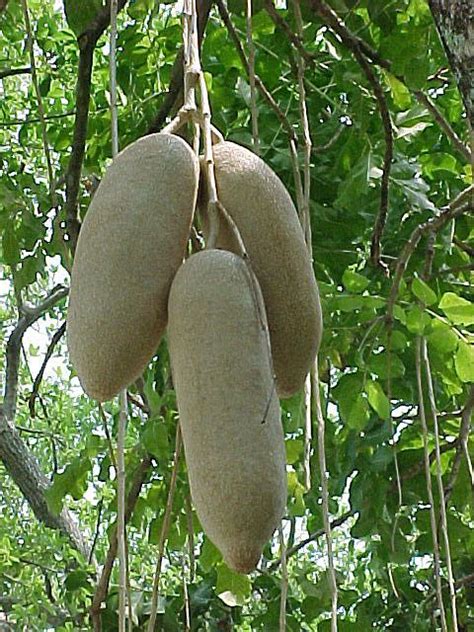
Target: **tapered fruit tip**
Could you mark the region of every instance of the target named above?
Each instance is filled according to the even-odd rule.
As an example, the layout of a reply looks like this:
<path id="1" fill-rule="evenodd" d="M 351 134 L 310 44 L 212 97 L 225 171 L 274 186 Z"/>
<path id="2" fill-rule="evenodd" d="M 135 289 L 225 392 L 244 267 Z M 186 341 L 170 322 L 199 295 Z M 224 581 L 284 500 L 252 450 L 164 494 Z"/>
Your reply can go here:
<path id="1" fill-rule="evenodd" d="M 225 557 L 224 558 L 229 568 L 240 574 L 247 574 L 255 570 L 260 559 L 261 555 L 261 550 L 256 551 L 249 549 L 237 549 Z"/>

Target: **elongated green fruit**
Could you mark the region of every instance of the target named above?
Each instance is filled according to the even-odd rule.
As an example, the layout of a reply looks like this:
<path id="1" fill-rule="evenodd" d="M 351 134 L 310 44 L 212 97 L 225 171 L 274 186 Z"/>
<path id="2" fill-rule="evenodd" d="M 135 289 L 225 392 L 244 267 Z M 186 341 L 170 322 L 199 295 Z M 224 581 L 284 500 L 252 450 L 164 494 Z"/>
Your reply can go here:
<path id="1" fill-rule="evenodd" d="M 220 200 L 238 227 L 249 255 L 251 266 L 257 277 L 262 290 L 268 319 L 278 394 L 281 398 L 291 396 L 301 388 L 314 360 L 319 347 L 322 331 L 322 317 L 318 290 L 311 261 L 297 214 L 290 196 L 280 179 L 260 158 L 247 149 L 231 142 L 222 142 L 213 146 L 218 194 Z M 237 242 L 225 222 L 222 220 L 216 247 L 239 253 Z M 204 220 L 204 231 L 207 237 L 209 230 L 206 214 L 206 193 L 204 189 L 200 202 Z"/>
<path id="2" fill-rule="evenodd" d="M 119 154 L 107 171 L 93 199 L 80 232 L 72 272 L 67 329 L 70 356 L 84 390 L 92 397 L 102 401 L 109 399 L 140 376 L 156 349 L 167 323 L 167 303 L 172 280 L 183 259 L 196 201 L 199 165 L 190 147 L 181 138 L 166 134 L 154 134 L 138 140 Z"/>
<path id="3" fill-rule="evenodd" d="M 285 452 L 279 405 L 273 381 L 265 312 L 258 283 L 241 258 L 229 252 L 209 250 L 194 255 L 180 268 L 172 285 L 169 302 L 169 347 L 192 497 L 200 521 L 205 532 L 222 553 L 228 565 L 238 572 L 250 572 L 257 564 L 263 548 L 282 518 L 286 502 L 286 481 Z"/>

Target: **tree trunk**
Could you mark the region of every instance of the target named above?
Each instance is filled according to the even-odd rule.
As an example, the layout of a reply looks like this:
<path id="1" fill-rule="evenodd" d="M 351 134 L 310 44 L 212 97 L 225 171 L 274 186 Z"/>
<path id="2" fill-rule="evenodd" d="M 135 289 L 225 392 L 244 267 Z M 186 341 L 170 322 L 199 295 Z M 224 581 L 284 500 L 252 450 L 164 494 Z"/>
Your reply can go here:
<path id="1" fill-rule="evenodd" d="M 470 0 L 429 0 L 430 8 L 449 62 L 456 79 L 466 111 L 468 120 L 472 130 L 474 126 L 473 96 L 474 76 L 474 2 Z"/>

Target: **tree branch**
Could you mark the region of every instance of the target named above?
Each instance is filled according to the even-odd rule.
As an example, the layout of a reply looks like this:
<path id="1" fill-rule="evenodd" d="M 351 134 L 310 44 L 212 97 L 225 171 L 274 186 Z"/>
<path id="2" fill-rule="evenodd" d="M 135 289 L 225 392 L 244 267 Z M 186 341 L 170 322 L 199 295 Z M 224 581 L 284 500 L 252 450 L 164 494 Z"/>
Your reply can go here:
<path id="1" fill-rule="evenodd" d="M 4 464 L 7 471 L 20 489 L 36 517 L 47 526 L 58 530 L 67 536 L 73 546 L 87 559 L 89 555 L 89 547 L 84 539 L 75 519 L 67 509 L 63 509 L 59 515 L 52 513 L 49 508 L 45 498 L 45 492 L 49 485 L 49 481 L 42 472 L 37 461 L 20 437 L 17 431 L 0 406 L 0 457 Z"/>
<path id="2" fill-rule="evenodd" d="M 471 186 L 463 190 L 459 196 L 438 215 L 417 226 L 411 235 L 397 261 L 394 278 L 387 305 L 387 314 L 386 319 L 388 323 L 392 322 L 394 308 L 403 275 L 407 267 L 408 263 L 422 236 L 428 233 L 439 231 L 447 222 L 470 209 L 474 208 L 474 200 L 473 198 L 474 186 Z"/>
<path id="3" fill-rule="evenodd" d="M 456 480 L 460 469 L 463 452 L 465 451 L 469 435 L 471 418 L 474 408 L 474 385 L 471 385 L 468 398 L 461 414 L 461 425 L 454 458 L 448 482 L 445 488 L 445 502 L 447 507 L 450 497 L 453 491 Z"/>
<path id="4" fill-rule="evenodd" d="M 384 230 L 388 213 L 389 197 L 389 181 L 391 165 L 393 154 L 393 129 L 389 110 L 381 83 L 366 58 L 362 44 L 362 40 L 353 36 L 334 11 L 321 0 L 310 0 L 313 10 L 331 27 L 354 56 L 372 87 L 379 109 L 383 125 L 385 141 L 385 149 L 382 172 L 382 177 L 380 197 L 380 205 L 373 232 L 371 243 L 371 255 L 372 263 L 387 270 L 381 259 L 381 240 Z"/>
<path id="5" fill-rule="evenodd" d="M 7 419 L 13 420 L 15 415 L 16 409 L 19 365 L 22 339 L 26 330 L 46 312 L 68 294 L 68 289 L 58 285 L 44 301 L 44 302 L 35 307 L 24 306 L 22 309 L 23 313 L 11 335 L 8 340 L 6 348 L 6 372 L 3 408 L 4 413 Z"/>
<path id="6" fill-rule="evenodd" d="M 34 381 L 32 391 L 29 400 L 29 407 L 31 415 L 34 419 L 35 415 L 35 403 L 48 361 L 49 361 L 53 354 L 56 346 L 66 331 L 66 322 L 65 321 L 55 333 L 48 347 L 40 369 Z"/>
<path id="7" fill-rule="evenodd" d="M 0 69 L 0 79 L 3 79 L 7 77 L 12 76 L 31 73 L 32 70 L 31 67 L 23 67 L 19 68 L 10 68 Z"/>
<path id="8" fill-rule="evenodd" d="M 322 528 L 314 532 L 304 539 L 287 549 L 286 554 L 287 558 L 293 555 L 310 543 L 315 541 L 325 535 L 325 530 Z M 330 527 L 331 531 L 336 527 L 340 526 L 356 513 L 355 511 L 351 510 L 330 522 Z M 281 563 L 281 559 L 277 559 L 268 566 L 267 571 L 271 572 L 277 568 Z"/>

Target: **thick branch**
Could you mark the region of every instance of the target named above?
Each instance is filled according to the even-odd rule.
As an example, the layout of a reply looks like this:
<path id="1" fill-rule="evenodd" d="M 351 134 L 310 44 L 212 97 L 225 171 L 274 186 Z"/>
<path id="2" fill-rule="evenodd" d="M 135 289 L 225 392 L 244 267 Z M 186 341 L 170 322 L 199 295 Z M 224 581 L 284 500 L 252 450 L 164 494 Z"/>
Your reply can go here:
<path id="1" fill-rule="evenodd" d="M 8 419 L 0 407 L 0 457 L 7 471 L 20 489 L 36 517 L 47 526 L 58 530 L 67 536 L 73 546 L 88 560 L 89 548 L 73 516 L 65 509 L 58 515 L 51 512 L 45 498 L 45 492 L 50 483 L 41 470 L 37 461 L 21 439 L 16 429 Z"/>
<path id="2" fill-rule="evenodd" d="M 0 79 L 6 78 L 6 77 L 24 74 L 28 74 L 31 73 L 31 67 L 24 67 L 20 68 L 10 68 L 0 69 Z"/>
<path id="3" fill-rule="evenodd" d="M 473 98 L 472 87 L 474 83 L 474 56 L 472 43 L 474 34 L 474 5 L 472 0 L 428 0 L 434 20 L 450 65 L 453 71 L 466 111 L 468 119 L 473 127 L 474 123 Z"/>
<path id="4" fill-rule="evenodd" d="M 71 155 L 66 174 L 66 191 L 65 212 L 71 250 L 74 253 L 80 228 L 80 224 L 78 216 L 78 202 L 81 174 L 87 135 L 94 51 L 98 40 L 110 23 L 110 2 L 107 3 L 78 38 L 78 43 L 80 51 L 76 87 L 76 111 Z M 119 0 L 118 5 L 119 12 L 126 5 L 127 0 Z"/>

